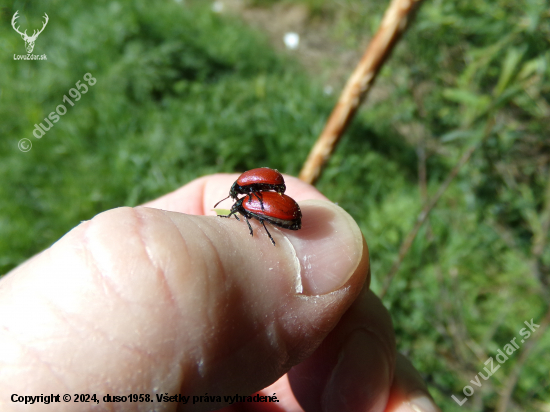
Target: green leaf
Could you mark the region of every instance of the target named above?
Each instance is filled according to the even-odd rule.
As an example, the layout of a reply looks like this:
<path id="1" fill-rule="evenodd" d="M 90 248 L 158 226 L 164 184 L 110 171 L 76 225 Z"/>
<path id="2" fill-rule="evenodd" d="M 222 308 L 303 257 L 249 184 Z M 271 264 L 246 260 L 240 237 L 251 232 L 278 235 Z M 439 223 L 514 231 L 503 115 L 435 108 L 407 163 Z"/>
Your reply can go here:
<path id="1" fill-rule="evenodd" d="M 527 45 L 524 45 L 520 47 L 514 47 L 509 49 L 503 63 L 499 79 L 497 84 L 494 90 L 494 96 L 497 97 L 501 95 L 505 90 L 513 79 L 514 75 L 518 72 L 518 67 L 521 60 L 527 49 Z"/>

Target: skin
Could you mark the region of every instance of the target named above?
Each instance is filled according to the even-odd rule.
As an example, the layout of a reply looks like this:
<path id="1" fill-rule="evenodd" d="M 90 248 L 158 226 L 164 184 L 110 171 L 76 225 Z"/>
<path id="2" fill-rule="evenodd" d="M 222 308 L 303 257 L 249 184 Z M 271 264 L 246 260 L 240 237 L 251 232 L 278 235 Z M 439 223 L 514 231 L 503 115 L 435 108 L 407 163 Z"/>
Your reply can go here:
<path id="1" fill-rule="evenodd" d="M 239 175 L 214 175 L 199 179 L 142 207 L 113 209 L 81 223 L 48 249 L 28 260 L 0 280 L 0 411 L 32 410 L 81 411 L 174 411 L 222 409 L 226 411 L 437 411 L 420 377 L 409 362 L 397 353 L 391 317 L 378 298 L 368 289 L 370 274 L 367 245 L 353 219 L 312 187 L 286 175 L 287 194 L 300 203 L 304 222 L 300 231 L 269 228 L 278 245 L 274 248 L 256 220 L 252 221 L 255 237 L 251 237 L 245 222 L 215 217 L 211 208 Z M 201 402 L 105 403 L 102 396 L 134 394 L 203 395 L 248 395 L 258 391 L 264 395 L 277 396 L 278 403 L 228 403 Z M 97 394 L 100 403 L 59 402 L 54 405 L 14 403 L 10 399 L 13 394 L 25 396 L 55 394 Z"/>

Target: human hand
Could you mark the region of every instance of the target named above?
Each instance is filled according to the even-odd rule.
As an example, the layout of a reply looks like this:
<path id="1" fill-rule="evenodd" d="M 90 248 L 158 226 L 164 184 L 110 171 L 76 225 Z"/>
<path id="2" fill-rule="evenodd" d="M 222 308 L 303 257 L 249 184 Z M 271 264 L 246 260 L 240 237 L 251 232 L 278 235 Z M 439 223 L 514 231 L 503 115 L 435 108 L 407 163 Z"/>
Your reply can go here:
<path id="1" fill-rule="evenodd" d="M 260 393 L 278 398 L 279 403 L 237 403 L 223 409 L 229 411 L 300 411 L 296 397 L 306 411 L 437 411 L 415 369 L 396 353 L 391 317 L 378 299 L 368 289 L 369 273 L 368 249 L 356 224 L 345 211 L 327 201 L 316 189 L 286 175 L 287 193 L 301 204 L 304 228 L 294 231 L 268 227 L 278 245 L 274 248 L 260 224 L 253 220 L 254 236 L 250 236 L 245 222 L 212 217 L 211 205 L 226 195 L 237 175 L 213 175 L 196 180 L 176 191 L 145 205 L 150 208 L 123 208 L 107 211 L 76 227 L 51 247 L 18 267 L 0 281 L 0 410 L 64 411 L 99 410 L 121 411 L 130 410 L 207 410 L 225 405 L 223 396 L 248 395 L 265 387 Z M 53 394 L 97 394 L 98 403 L 59 402 L 52 405 L 12 402 L 12 395 L 29 396 Z M 104 395 L 149 394 L 153 402 L 104 403 Z M 155 394 L 190 396 L 188 403 L 157 402 Z M 222 403 L 192 401 L 206 394 L 221 397 Z M 300 280 L 304 291 L 298 293 Z"/>

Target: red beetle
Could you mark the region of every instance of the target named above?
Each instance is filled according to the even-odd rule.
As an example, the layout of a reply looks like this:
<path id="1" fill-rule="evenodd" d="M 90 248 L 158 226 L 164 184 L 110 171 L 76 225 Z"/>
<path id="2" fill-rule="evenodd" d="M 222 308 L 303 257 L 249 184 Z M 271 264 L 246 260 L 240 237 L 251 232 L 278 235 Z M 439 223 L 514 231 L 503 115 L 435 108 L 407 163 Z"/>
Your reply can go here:
<path id="1" fill-rule="evenodd" d="M 278 193 L 284 194 L 286 187 L 283 176 L 275 169 L 264 167 L 250 170 L 245 172 L 239 176 L 230 189 L 229 196 L 223 199 L 216 204 L 214 208 L 224 200 L 230 197 L 237 200 L 238 194 L 244 194 L 249 196 L 249 203 L 251 202 L 253 193 L 260 202 L 261 209 L 264 210 L 263 203 L 257 193 L 263 191 L 274 191 Z"/>
<path id="2" fill-rule="evenodd" d="M 283 228 L 293 230 L 297 230 L 301 229 L 301 219 L 302 215 L 299 205 L 290 197 L 286 195 L 273 192 L 259 192 L 259 197 L 263 200 L 255 199 L 250 199 L 249 202 L 243 202 L 246 197 L 241 198 L 232 206 L 230 214 L 226 216 L 220 215 L 220 217 L 230 218 L 233 214 L 237 220 L 241 220 L 236 215 L 237 212 L 244 216 L 250 230 L 250 233 L 253 237 L 253 231 L 248 219 L 255 218 L 259 220 L 264 227 L 273 245 L 276 244 L 266 227 L 264 221 Z"/>

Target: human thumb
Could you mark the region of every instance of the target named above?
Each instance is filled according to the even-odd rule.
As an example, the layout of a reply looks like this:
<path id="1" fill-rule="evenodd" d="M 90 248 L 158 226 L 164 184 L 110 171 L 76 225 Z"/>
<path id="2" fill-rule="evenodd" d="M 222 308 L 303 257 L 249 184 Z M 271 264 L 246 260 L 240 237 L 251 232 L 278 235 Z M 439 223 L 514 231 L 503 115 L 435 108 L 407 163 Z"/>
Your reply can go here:
<path id="1" fill-rule="evenodd" d="M 313 352 L 353 301 L 368 277 L 368 251 L 357 225 L 345 211 L 329 202 L 305 201 L 300 203 L 303 216 L 303 228 L 296 232 L 272 230 L 278 246 L 273 247 L 265 234 L 250 236 L 244 222 L 208 216 L 194 216 L 146 208 L 120 208 L 105 212 L 75 228 L 50 248 L 23 264 L 0 281 L 0 410 L 12 410 L 19 405 L 10 398 L 13 394 L 96 394 L 95 400 L 105 409 L 124 410 L 130 406 L 124 403 L 108 403 L 112 396 L 127 397 L 137 395 L 134 401 L 151 403 L 143 409 L 188 410 L 208 410 L 228 404 L 224 396 L 247 395 L 268 385 Z M 60 402 L 55 410 L 84 410 L 85 404 Z M 33 411 L 48 407 L 38 401 Z M 253 222 L 255 233 L 262 227 Z"/>

